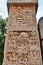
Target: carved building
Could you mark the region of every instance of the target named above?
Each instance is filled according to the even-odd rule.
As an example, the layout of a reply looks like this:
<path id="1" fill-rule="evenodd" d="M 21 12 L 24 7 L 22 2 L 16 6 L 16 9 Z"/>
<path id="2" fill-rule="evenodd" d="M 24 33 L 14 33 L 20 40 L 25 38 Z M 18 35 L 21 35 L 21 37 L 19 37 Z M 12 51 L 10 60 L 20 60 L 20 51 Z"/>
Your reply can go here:
<path id="1" fill-rule="evenodd" d="M 7 24 L 8 27 L 6 33 L 6 39 L 5 43 L 4 56 L 3 65 L 42 65 L 42 61 L 41 54 L 40 45 L 38 31 L 36 20 L 36 16 L 38 4 L 38 0 L 8 0 L 8 4 L 7 2 L 8 7 L 9 17 L 8 26 Z"/>

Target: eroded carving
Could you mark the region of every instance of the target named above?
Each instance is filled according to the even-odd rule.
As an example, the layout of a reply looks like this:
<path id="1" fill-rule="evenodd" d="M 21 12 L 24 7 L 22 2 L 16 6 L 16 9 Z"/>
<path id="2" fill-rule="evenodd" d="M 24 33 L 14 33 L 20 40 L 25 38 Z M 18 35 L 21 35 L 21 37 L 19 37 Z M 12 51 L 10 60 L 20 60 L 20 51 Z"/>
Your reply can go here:
<path id="1" fill-rule="evenodd" d="M 5 56 L 4 60 L 5 60 L 3 64 L 6 65 L 41 65 L 41 59 L 40 61 L 41 57 L 40 50 L 39 38 L 37 30 L 36 22 L 35 19 L 36 21 L 35 14 L 35 7 L 33 6 L 22 7 L 16 6 L 11 6 L 9 10 L 9 20 L 7 32 L 7 41 L 5 45 L 6 46 L 5 49 L 5 54 L 7 54 L 3 56 Z M 32 27 L 32 31 L 31 29 Z"/>
<path id="2" fill-rule="evenodd" d="M 26 32 L 21 32 L 9 31 L 8 35 L 9 35 L 8 39 L 8 43 L 7 56 L 7 61 L 12 64 L 16 63 L 15 64 L 15 65 L 18 64 L 19 65 L 21 62 L 21 65 L 26 65 L 27 63 L 27 65 L 32 63 L 32 61 L 34 65 L 37 61 L 38 64 L 40 62 L 39 58 L 40 60 L 40 54 L 39 56 L 40 52 L 39 50 L 40 50 L 37 44 L 36 45 L 37 41 L 33 40 L 31 40 L 31 38 L 34 39 L 32 37 L 36 38 L 35 34 L 37 33 L 35 31 L 33 35 L 32 31 Z M 30 62 L 30 60 L 31 60 L 31 61 Z"/>

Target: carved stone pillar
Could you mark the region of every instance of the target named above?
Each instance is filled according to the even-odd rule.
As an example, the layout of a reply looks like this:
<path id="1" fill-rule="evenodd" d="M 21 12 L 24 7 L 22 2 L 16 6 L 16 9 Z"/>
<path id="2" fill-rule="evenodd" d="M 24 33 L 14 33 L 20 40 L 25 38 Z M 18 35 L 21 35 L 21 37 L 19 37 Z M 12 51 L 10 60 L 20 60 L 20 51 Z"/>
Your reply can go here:
<path id="1" fill-rule="evenodd" d="M 7 3 L 8 7 L 9 16 L 8 25 L 8 26 L 6 34 L 5 46 L 4 53 L 4 58 L 3 65 L 42 65 L 42 61 L 41 54 L 40 45 L 38 32 L 36 20 L 36 15 L 38 3 L 37 0 L 8 0 L 8 5 Z"/>

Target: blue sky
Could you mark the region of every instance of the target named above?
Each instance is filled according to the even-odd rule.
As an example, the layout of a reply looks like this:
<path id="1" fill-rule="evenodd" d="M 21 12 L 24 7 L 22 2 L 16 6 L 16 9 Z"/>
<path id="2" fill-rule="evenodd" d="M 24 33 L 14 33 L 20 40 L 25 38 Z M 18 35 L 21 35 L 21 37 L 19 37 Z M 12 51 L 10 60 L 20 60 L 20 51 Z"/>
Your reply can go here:
<path id="1" fill-rule="evenodd" d="M 0 0 L 0 15 L 4 16 L 2 17 L 4 18 L 8 17 L 7 6 L 7 0 Z M 39 0 L 38 4 L 39 3 L 37 14 L 36 16 L 37 18 L 37 20 L 38 22 L 39 18 L 43 16 L 43 0 Z"/>

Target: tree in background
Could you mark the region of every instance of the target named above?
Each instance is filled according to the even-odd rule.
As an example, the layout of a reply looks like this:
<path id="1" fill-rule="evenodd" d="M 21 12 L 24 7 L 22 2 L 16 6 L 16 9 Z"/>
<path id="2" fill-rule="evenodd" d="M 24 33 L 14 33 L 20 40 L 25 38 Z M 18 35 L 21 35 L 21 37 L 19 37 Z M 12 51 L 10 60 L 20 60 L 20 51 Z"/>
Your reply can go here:
<path id="1" fill-rule="evenodd" d="M 5 37 L 6 30 L 6 26 L 8 19 L 9 18 L 3 19 L 0 15 L 0 65 L 2 65 L 3 59 L 3 53 L 4 49 Z"/>

